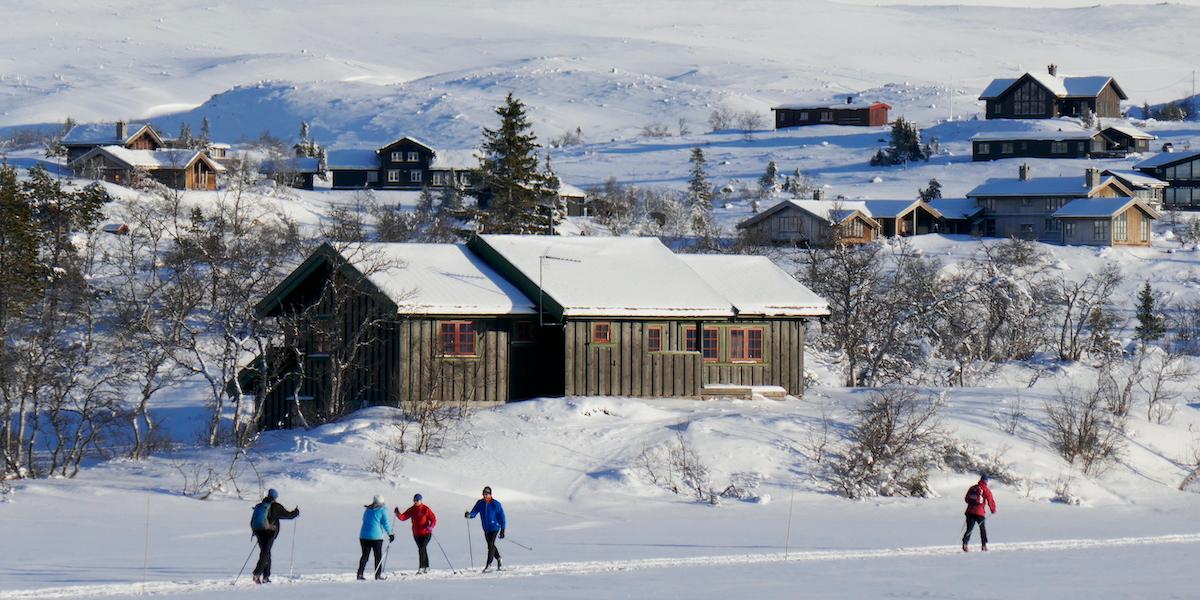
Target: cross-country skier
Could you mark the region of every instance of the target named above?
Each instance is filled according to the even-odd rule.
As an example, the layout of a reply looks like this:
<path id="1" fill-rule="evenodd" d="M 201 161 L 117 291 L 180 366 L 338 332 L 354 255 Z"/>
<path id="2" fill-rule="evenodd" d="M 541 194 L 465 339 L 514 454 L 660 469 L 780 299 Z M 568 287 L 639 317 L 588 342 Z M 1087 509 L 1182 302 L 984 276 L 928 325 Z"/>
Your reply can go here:
<path id="1" fill-rule="evenodd" d="M 371 504 L 365 506 L 360 534 L 361 557 L 358 564 L 357 579 L 364 580 L 364 570 L 369 556 L 373 551 L 375 570 L 375 579 L 380 580 L 385 579 L 381 569 L 381 556 L 383 548 L 383 539 L 387 538 L 389 542 L 394 541 L 394 536 L 391 521 L 382 495 L 374 495 Z"/>
<path id="2" fill-rule="evenodd" d="M 432 537 L 433 530 L 437 522 L 436 515 L 428 506 L 423 503 L 423 496 L 418 492 L 413 498 L 413 505 L 401 514 L 398 508 L 394 509 L 396 518 L 402 521 L 412 519 L 412 534 L 418 549 L 419 559 L 419 567 L 416 574 L 427 573 L 429 566 L 429 560 L 427 552 L 427 547 Z"/>
<path id="3" fill-rule="evenodd" d="M 968 552 L 968 545 L 974 526 L 978 523 L 980 534 L 982 551 L 987 551 L 988 540 L 985 523 L 986 508 L 990 508 L 992 514 L 996 513 L 996 503 L 988 485 L 989 476 L 985 473 L 980 476 L 979 481 L 970 487 L 964 499 L 968 505 L 965 512 L 966 528 L 962 541 L 962 548 L 963 552 Z"/>
<path id="4" fill-rule="evenodd" d="M 494 544 L 498 536 L 502 540 L 505 536 L 506 520 L 504 511 L 501 503 L 493 498 L 490 486 L 485 486 L 482 491 L 482 498 L 476 502 L 472 509 L 464 513 L 464 517 L 471 518 L 480 515 L 482 526 L 487 544 L 488 550 L 487 562 L 483 572 L 490 571 L 493 558 L 495 559 L 497 571 L 502 569 L 500 553 Z"/>
<path id="5" fill-rule="evenodd" d="M 290 511 L 277 501 L 279 493 L 274 489 L 269 489 L 266 496 L 259 504 L 255 506 L 251 522 L 253 533 L 257 540 L 259 548 L 259 557 L 253 572 L 254 583 L 269 583 L 271 572 L 271 551 L 273 544 L 279 533 L 279 521 L 297 518 L 300 514 L 298 506 Z"/>

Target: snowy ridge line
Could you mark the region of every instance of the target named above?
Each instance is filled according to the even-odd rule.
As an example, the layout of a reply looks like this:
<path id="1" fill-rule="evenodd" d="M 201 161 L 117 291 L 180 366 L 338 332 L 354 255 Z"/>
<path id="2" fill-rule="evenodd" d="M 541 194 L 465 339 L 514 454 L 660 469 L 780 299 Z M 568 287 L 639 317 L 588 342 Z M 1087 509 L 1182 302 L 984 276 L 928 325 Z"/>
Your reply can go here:
<path id="1" fill-rule="evenodd" d="M 485 574 L 473 571 L 453 573 L 448 570 L 432 571 L 421 576 L 397 572 L 389 573 L 389 581 L 419 581 L 527 577 L 558 575 L 584 575 L 649 569 L 732 566 L 752 564 L 917 557 L 961 554 L 959 545 L 934 546 L 852 550 L 806 551 L 783 553 L 640 559 L 612 561 L 583 561 L 521 565 L 502 571 Z M 22 590 L 0 591 L 0 600 L 101 597 L 137 595 L 168 595 L 230 589 L 229 578 L 220 580 L 170 581 L 76 586 Z M 1059 551 L 1144 545 L 1185 544 L 1200 544 L 1200 533 L 1155 536 L 1097 539 L 1078 539 L 1001 543 L 990 544 L 992 552 L 1019 551 Z M 354 582 L 356 577 L 351 573 L 301 575 L 293 579 L 280 578 L 270 586 Z M 247 577 L 238 587 L 242 589 L 255 586 Z"/>

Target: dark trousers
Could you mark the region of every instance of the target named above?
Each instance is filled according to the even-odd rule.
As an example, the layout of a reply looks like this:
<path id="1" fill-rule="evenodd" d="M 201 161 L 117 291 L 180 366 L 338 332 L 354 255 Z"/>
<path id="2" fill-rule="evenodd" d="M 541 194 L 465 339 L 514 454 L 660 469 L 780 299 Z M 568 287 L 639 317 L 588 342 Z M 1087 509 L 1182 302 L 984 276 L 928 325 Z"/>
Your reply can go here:
<path id="1" fill-rule="evenodd" d="M 961 542 L 965 545 L 969 542 L 973 529 L 976 523 L 978 524 L 982 546 L 986 546 L 988 542 L 984 516 L 968 514 L 966 516 L 966 531 Z"/>
<path id="2" fill-rule="evenodd" d="M 431 540 L 433 534 L 428 534 L 424 535 L 414 535 L 414 540 L 418 548 L 419 560 L 419 568 L 429 568 L 429 560 L 427 551 L 427 547 Z"/>
<path id="3" fill-rule="evenodd" d="M 380 569 L 381 556 L 383 544 L 383 540 L 376 540 L 360 539 L 361 555 L 358 566 L 357 575 L 361 578 L 364 574 L 364 570 L 369 556 L 373 551 L 375 569 L 374 573 L 377 578 L 381 576 Z"/>
<path id="4" fill-rule="evenodd" d="M 491 564 L 494 557 L 498 566 L 500 565 L 500 554 L 495 544 L 499 531 L 486 531 L 484 532 L 488 550 L 487 565 Z"/>
<path id="5" fill-rule="evenodd" d="M 278 534 L 278 530 L 258 530 L 253 532 L 257 540 L 259 548 L 259 556 L 253 574 L 257 576 L 260 575 L 269 579 L 271 572 L 271 550 L 274 542 Z"/>

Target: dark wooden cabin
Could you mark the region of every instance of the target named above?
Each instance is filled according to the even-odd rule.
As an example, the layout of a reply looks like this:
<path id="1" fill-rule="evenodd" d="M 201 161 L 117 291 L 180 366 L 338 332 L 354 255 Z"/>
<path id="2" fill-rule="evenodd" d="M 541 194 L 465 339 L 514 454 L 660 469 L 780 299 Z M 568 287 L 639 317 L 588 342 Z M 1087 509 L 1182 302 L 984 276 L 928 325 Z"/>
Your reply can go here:
<path id="1" fill-rule="evenodd" d="M 418 190 L 424 187 L 438 188 L 453 184 L 466 189 L 473 184 L 473 173 L 477 170 L 479 162 L 474 150 L 438 150 L 415 138 L 406 136 L 375 150 L 352 149 L 329 152 L 328 163 L 333 189 L 359 189 L 364 188 Z"/>
<path id="2" fill-rule="evenodd" d="M 1162 203 L 1165 208 L 1194 209 L 1200 208 L 1200 151 L 1189 151 L 1187 152 L 1163 152 L 1135 164 L 1133 168 L 1139 172 L 1167 183 L 1167 187 L 1162 192 Z"/>
<path id="3" fill-rule="evenodd" d="M 1057 65 L 1049 65 L 1046 73 L 1028 72 L 1016 78 L 1001 78 L 993 80 L 978 97 L 986 103 L 985 118 L 990 119 L 1031 119 L 1054 118 L 1062 116 L 1082 116 L 1089 112 L 1099 117 L 1117 118 L 1121 116 L 1120 102 L 1129 98 L 1111 76 L 1068 77 L 1057 75 Z"/>
<path id="4" fill-rule="evenodd" d="M 532 396 L 535 391 L 514 382 L 514 374 L 528 373 L 537 366 L 525 350 L 536 337 L 536 313 L 529 299 L 462 245 L 389 243 L 383 244 L 323 245 L 256 306 L 260 317 L 275 317 L 283 334 L 270 355 L 283 358 L 255 365 L 255 386 L 242 392 L 259 397 L 264 424 L 272 428 L 296 426 L 299 413 L 309 422 L 368 406 L 423 402 L 487 406 Z M 337 368 L 352 363 L 354 368 Z"/>
<path id="5" fill-rule="evenodd" d="M 1128 125 L 1112 125 L 1099 130 L 1082 129 L 1069 124 L 1056 130 L 1034 131 L 982 132 L 972 136 L 972 160 L 983 161 L 1010 158 L 1105 158 L 1124 157 L 1131 153 L 1148 151 L 1149 143 L 1155 136 Z"/>
<path id="6" fill-rule="evenodd" d="M 838 243 L 845 244 L 869 243 L 881 235 L 882 227 L 869 213 L 862 201 L 826 200 L 805 200 L 787 199 L 738 224 L 738 229 L 744 230 L 750 239 L 764 243 L 805 247 L 827 247 Z"/>
<path id="7" fill-rule="evenodd" d="M 867 126 L 882 126 L 888 124 L 888 112 L 892 106 L 882 102 L 856 102 L 853 96 L 849 96 L 845 103 L 819 104 L 789 104 L 771 108 L 774 113 L 776 129 L 798 126 L 819 125 Z"/>
<path id="8" fill-rule="evenodd" d="M 218 176 L 225 172 L 225 168 L 200 151 L 180 149 L 130 150 L 120 146 L 101 146 L 91 150 L 69 164 L 76 176 L 100 179 L 121 185 L 135 187 L 147 180 L 152 180 L 173 189 L 188 190 L 217 190 Z"/>
<path id="9" fill-rule="evenodd" d="M 96 123 L 76 125 L 65 134 L 61 142 L 67 151 L 67 163 L 73 162 L 95 148 L 103 146 L 117 146 L 132 150 L 155 150 L 165 148 L 166 144 L 162 136 L 149 124 L 119 121 L 115 123 Z"/>

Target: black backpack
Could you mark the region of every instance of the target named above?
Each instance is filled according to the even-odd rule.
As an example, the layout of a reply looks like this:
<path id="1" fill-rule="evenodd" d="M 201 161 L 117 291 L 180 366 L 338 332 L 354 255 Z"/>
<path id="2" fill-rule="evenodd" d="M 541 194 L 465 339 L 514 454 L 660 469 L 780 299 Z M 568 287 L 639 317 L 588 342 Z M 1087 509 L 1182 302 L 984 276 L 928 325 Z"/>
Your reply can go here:
<path id="1" fill-rule="evenodd" d="M 984 503 L 984 498 L 979 484 L 975 484 L 969 488 L 964 498 L 965 502 L 969 505 L 976 505 Z"/>

